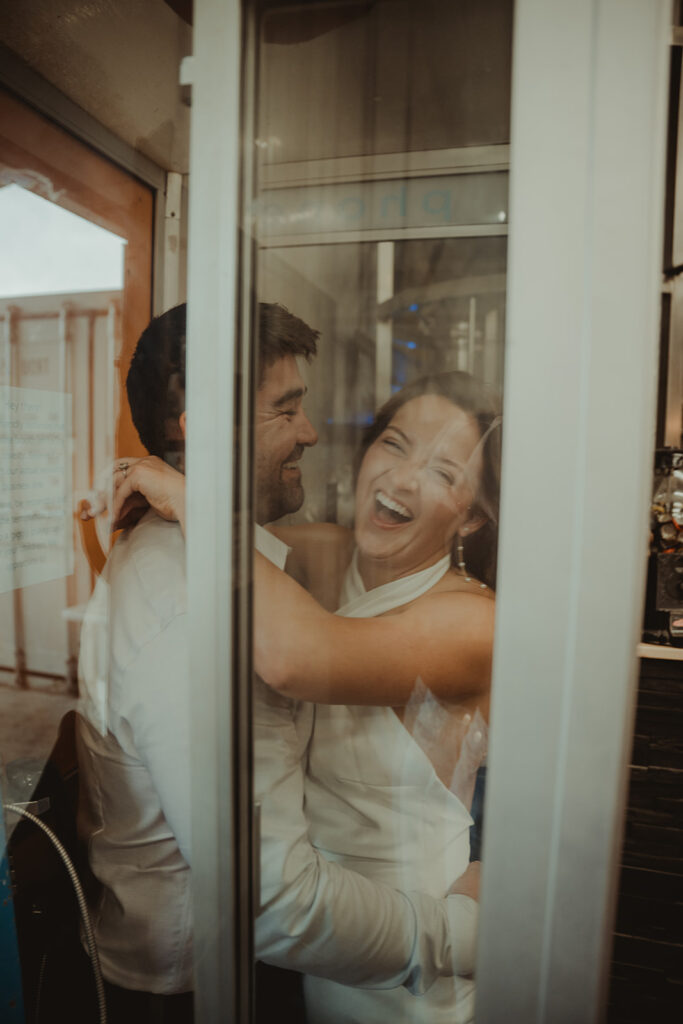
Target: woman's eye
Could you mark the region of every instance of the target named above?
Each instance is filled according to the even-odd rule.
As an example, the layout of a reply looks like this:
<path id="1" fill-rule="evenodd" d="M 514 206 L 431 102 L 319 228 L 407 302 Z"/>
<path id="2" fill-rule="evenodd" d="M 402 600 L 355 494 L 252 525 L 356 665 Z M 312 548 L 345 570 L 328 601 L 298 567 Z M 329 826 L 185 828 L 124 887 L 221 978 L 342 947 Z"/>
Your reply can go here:
<path id="1" fill-rule="evenodd" d="M 437 475 L 445 482 L 452 487 L 455 481 L 453 475 L 446 471 L 441 469 L 436 469 Z"/>
<path id="2" fill-rule="evenodd" d="M 388 437 L 383 440 L 384 446 L 390 448 L 400 451 L 402 450 L 401 445 L 393 438 Z"/>

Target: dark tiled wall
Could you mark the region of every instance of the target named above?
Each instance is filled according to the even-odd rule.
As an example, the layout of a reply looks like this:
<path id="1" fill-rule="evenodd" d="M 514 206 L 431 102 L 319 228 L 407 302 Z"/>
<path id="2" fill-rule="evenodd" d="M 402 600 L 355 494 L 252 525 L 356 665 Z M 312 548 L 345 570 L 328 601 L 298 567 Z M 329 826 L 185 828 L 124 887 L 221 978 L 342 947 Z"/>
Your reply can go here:
<path id="1" fill-rule="evenodd" d="M 683 1020 L 683 662 L 642 660 L 620 882 L 607 1020 L 609 1024 L 680 1024 Z"/>

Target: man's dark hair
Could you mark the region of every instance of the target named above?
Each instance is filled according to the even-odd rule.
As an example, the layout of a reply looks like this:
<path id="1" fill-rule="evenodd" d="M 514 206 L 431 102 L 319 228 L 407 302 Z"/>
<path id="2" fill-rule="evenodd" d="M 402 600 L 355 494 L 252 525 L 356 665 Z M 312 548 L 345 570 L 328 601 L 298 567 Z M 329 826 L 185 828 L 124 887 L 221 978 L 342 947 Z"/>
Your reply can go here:
<path id="1" fill-rule="evenodd" d="M 165 459 L 173 443 L 178 418 L 184 410 L 185 391 L 186 305 L 183 303 L 154 318 L 141 335 L 131 362 L 126 381 L 126 388 L 133 421 L 142 442 L 149 453 Z"/>
<path id="2" fill-rule="evenodd" d="M 186 303 L 184 303 L 153 319 L 140 336 L 127 376 L 126 387 L 133 421 L 143 444 L 150 454 L 166 459 L 169 453 L 178 447 L 177 421 L 185 406 Z M 300 355 L 309 360 L 316 354 L 319 333 L 278 303 L 258 303 L 258 385 L 262 383 L 267 368 L 282 357 Z"/>
<path id="3" fill-rule="evenodd" d="M 290 313 L 285 307 L 275 303 L 259 303 L 258 314 L 259 318 L 258 329 L 259 344 L 257 377 L 259 386 L 262 384 L 267 368 L 278 360 L 287 356 L 302 356 L 309 360 L 316 355 L 319 332 L 309 327 L 304 321 Z"/>

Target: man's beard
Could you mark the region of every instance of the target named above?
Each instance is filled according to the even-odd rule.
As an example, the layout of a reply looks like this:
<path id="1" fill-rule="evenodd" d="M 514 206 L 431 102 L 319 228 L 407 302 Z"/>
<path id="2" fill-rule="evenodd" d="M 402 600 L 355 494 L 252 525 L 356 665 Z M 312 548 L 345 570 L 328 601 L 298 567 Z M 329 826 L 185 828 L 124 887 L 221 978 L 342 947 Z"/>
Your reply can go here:
<path id="1" fill-rule="evenodd" d="M 301 508 L 304 498 L 304 492 L 301 481 L 286 483 L 280 480 L 278 485 L 268 496 L 268 522 L 275 521 L 286 515 L 296 512 Z"/>
<path id="2" fill-rule="evenodd" d="M 261 524 L 275 521 L 300 509 L 304 500 L 304 492 L 301 477 L 288 481 L 282 478 L 283 466 L 292 462 L 298 462 L 303 452 L 303 446 L 297 446 L 279 466 L 277 478 L 269 474 L 266 479 L 257 479 L 256 498 L 256 521 Z"/>

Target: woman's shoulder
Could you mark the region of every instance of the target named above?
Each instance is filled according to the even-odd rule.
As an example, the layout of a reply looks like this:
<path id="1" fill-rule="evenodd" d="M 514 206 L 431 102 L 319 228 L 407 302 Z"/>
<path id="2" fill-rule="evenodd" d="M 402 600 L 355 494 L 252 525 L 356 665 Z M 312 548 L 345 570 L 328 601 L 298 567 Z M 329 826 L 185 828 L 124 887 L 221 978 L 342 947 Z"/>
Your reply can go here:
<path id="1" fill-rule="evenodd" d="M 439 581 L 425 596 L 448 595 L 452 597 L 469 596 L 483 598 L 489 601 L 495 601 L 495 592 L 488 586 L 477 578 L 464 575 L 455 568 L 450 568 Z"/>
<path id="2" fill-rule="evenodd" d="M 426 617 L 436 624 L 443 625 L 444 621 L 455 621 L 452 616 L 458 616 L 458 622 L 464 622 L 471 616 L 476 621 L 486 620 L 493 617 L 495 610 L 495 592 L 475 578 L 462 576 L 456 569 L 448 571 L 432 588 L 400 609 L 400 613 L 410 613 L 412 617 Z"/>

